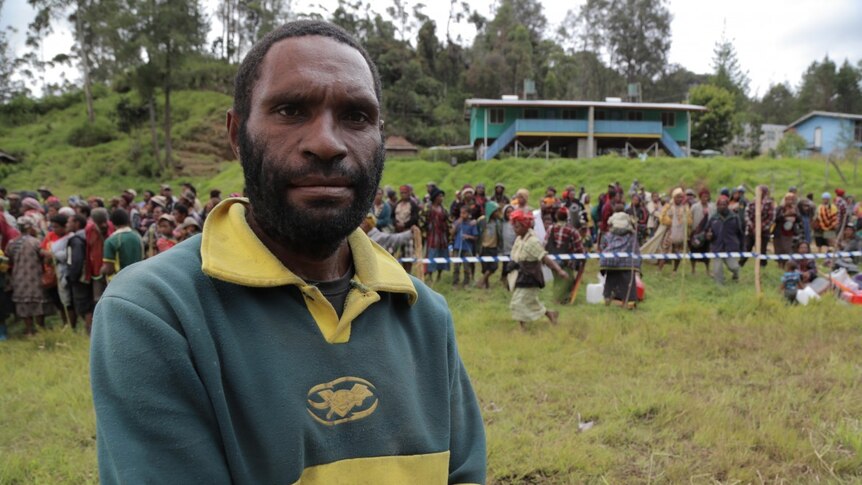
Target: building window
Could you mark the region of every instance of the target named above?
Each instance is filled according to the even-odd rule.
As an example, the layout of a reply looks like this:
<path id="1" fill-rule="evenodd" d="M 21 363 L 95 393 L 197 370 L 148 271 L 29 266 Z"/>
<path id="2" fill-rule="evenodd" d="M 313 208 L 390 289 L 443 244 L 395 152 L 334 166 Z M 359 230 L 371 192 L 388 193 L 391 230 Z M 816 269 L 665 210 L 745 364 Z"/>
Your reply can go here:
<path id="1" fill-rule="evenodd" d="M 665 127 L 671 128 L 675 126 L 676 114 L 673 112 L 662 112 L 661 115 L 662 126 Z"/>
<path id="2" fill-rule="evenodd" d="M 503 124 L 505 117 L 504 113 L 504 109 L 500 108 L 491 108 L 490 113 L 489 120 L 491 124 Z"/>
<path id="3" fill-rule="evenodd" d="M 623 112 L 617 110 L 613 110 L 609 112 L 608 119 L 617 121 L 622 120 L 623 120 Z"/>
<path id="4" fill-rule="evenodd" d="M 855 121 L 854 141 L 857 143 L 862 143 L 862 120 Z"/>
<path id="5" fill-rule="evenodd" d="M 643 119 L 643 112 L 639 111 L 628 111 L 627 116 L 629 121 L 642 121 Z"/>
<path id="6" fill-rule="evenodd" d="M 766 131 L 765 137 L 767 141 L 772 142 L 776 140 L 776 133 L 772 131 L 768 131 L 767 133 Z"/>
<path id="7" fill-rule="evenodd" d="M 539 117 L 539 111 L 538 109 L 534 109 L 530 108 L 532 109 L 525 109 L 524 112 L 524 118 L 527 119 L 538 119 Z"/>
<path id="8" fill-rule="evenodd" d="M 595 120 L 605 120 L 606 118 L 606 112 L 603 110 L 596 110 L 594 116 Z"/>
<path id="9" fill-rule="evenodd" d="M 565 109 L 563 110 L 562 111 L 562 119 L 567 120 L 573 120 L 578 119 L 577 116 L 577 110 L 569 109 Z M 859 126 L 857 123 L 857 127 Z"/>

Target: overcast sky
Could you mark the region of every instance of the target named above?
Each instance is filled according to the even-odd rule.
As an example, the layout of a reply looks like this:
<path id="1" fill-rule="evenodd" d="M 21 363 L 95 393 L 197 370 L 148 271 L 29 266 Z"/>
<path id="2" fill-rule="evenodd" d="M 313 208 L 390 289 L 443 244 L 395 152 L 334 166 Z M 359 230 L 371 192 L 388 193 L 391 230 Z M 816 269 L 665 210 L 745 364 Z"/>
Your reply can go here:
<path id="1" fill-rule="evenodd" d="M 720 1 L 670 0 L 669 5 L 673 16 L 670 61 L 697 73 L 711 72 L 712 49 L 723 33 L 734 43 L 742 66 L 751 79 L 751 94 L 762 96 L 770 84 L 788 82 L 796 89 L 806 67 L 814 60 L 821 60 L 826 54 L 839 64 L 847 57 L 854 64 L 862 58 L 862 0 L 726 0 Z M 23 32 L 34 14 L 25 0 L 6 0 L 0 16 L 0 28 L 11 26 L 21 31 L 12 38 L 18 49 L 23 50 Z M 586 0 L 562 1 L 542 0 L 552 32 L 570 9 L 576 9 Z M 448 2 L 426 0 L 426 12 L 438 23 L 438 35 L 443 35 L 448 14 Z M 333 9 L 337 0 L 294 0 L 294 10 L 298 12 L 318 12 L 326 15 L 325 9 Z M 47 41 L 43 53 L 46 59 L 64 50 L 72 41 L 68 32 L 58 32 Z M 490 9 L 488 1 L 469 0 L 480 13 L 490 16 Z M 392 0 L 370 0 L 373 8 L 382 13 Z M 468 27 L 460 33 L 469 41 L 474 34 Z M 216 5 L 218 0 L 204 0 L 207 5 Z M 75 71 L 68 76 L 76 80 L 79 76 Z"/>

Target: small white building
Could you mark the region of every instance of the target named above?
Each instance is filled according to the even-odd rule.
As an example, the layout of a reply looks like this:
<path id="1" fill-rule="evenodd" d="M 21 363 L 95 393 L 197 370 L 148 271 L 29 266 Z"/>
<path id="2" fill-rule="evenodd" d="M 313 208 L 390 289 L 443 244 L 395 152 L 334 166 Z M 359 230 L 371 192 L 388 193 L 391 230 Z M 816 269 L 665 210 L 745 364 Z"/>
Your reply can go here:
<path id="1" fill-rule="evenodd" d="M 786 127 L 785 125 L 767 124 L 761 125 L 761 131 L 759 147 L 759 153 L 764 155 L 769 154 L 770 150 L 776 149 Z M 749 124 L 742 125 L 742 134 L 735 136 L 731 141 L 724 149 L 725 155 L 738 155 L 749 150 L 750 146 L 752 126 Z"/>
<path id="2" fill-rule="evenodd" d="M 783 136 L 783 133 L 787 126 L 786 125 L 768 124 L 763 124 L 761 128 L 762 129 L 760 149 L 761 154 L 768 154 L 771 150 L 775 150 L 777 147 L 779 142 Z"/>

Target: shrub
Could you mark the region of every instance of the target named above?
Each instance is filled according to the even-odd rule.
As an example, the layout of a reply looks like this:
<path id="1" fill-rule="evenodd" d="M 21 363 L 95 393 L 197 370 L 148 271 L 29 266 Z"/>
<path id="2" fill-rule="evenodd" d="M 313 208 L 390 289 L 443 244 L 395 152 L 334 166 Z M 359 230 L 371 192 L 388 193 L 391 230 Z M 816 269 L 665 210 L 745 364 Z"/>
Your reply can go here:
<path id="1" fill-rule="evenodd" d="M 783 157 L 792 158 L 798 155 L 803 150 L 806 148 L 807 144 L 806 140 L 797 133 L 793 131 L 789 131 L 782 137 L 777 146 L 776 150 L 779 155 Z"/>
<path id="2" fill-rule="evenodd" d="M 110 124 L 103 120 L 98 120 L 93 123 L 85 122 L 72 129 L 67 140 L 69 144 L 78 147 L 91 147 L 114 140 L 115 138 L 113 129 Z"/>

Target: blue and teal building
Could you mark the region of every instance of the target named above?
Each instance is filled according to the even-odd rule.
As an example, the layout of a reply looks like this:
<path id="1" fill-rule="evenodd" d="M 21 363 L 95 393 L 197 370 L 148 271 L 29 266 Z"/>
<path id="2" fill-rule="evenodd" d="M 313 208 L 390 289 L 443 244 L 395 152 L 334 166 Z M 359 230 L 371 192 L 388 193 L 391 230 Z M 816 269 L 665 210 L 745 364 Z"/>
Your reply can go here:
<path id="1" fill-rule="evenodd" d="M 674 157 L 688 156 L 691 137 L 691 112 L 707 111 L 703 106 L 685 104 L 624 102 L 613 99 L 601 102 L 595 101 L 520 100 L 513 97 L 498 99 L 467 99 L 465 103 L 470 126 L 470 143 L 476 150 L 478 159 L 488 160 L 509 149 L 517 156 L 524 150 L 553 152 L 567 158 L 591 158 L 609 152 L 661 150 Z"/>
<path id="2" fill-rule="evenodd" d="M 805 154 L 819 154 L 826 155 L 839 154 L 849 148 L 862 148 L 862 115 L 819 111 L 812 111 L 786 127 L 785 132 L 794 131 L 807 141 Z"/>

